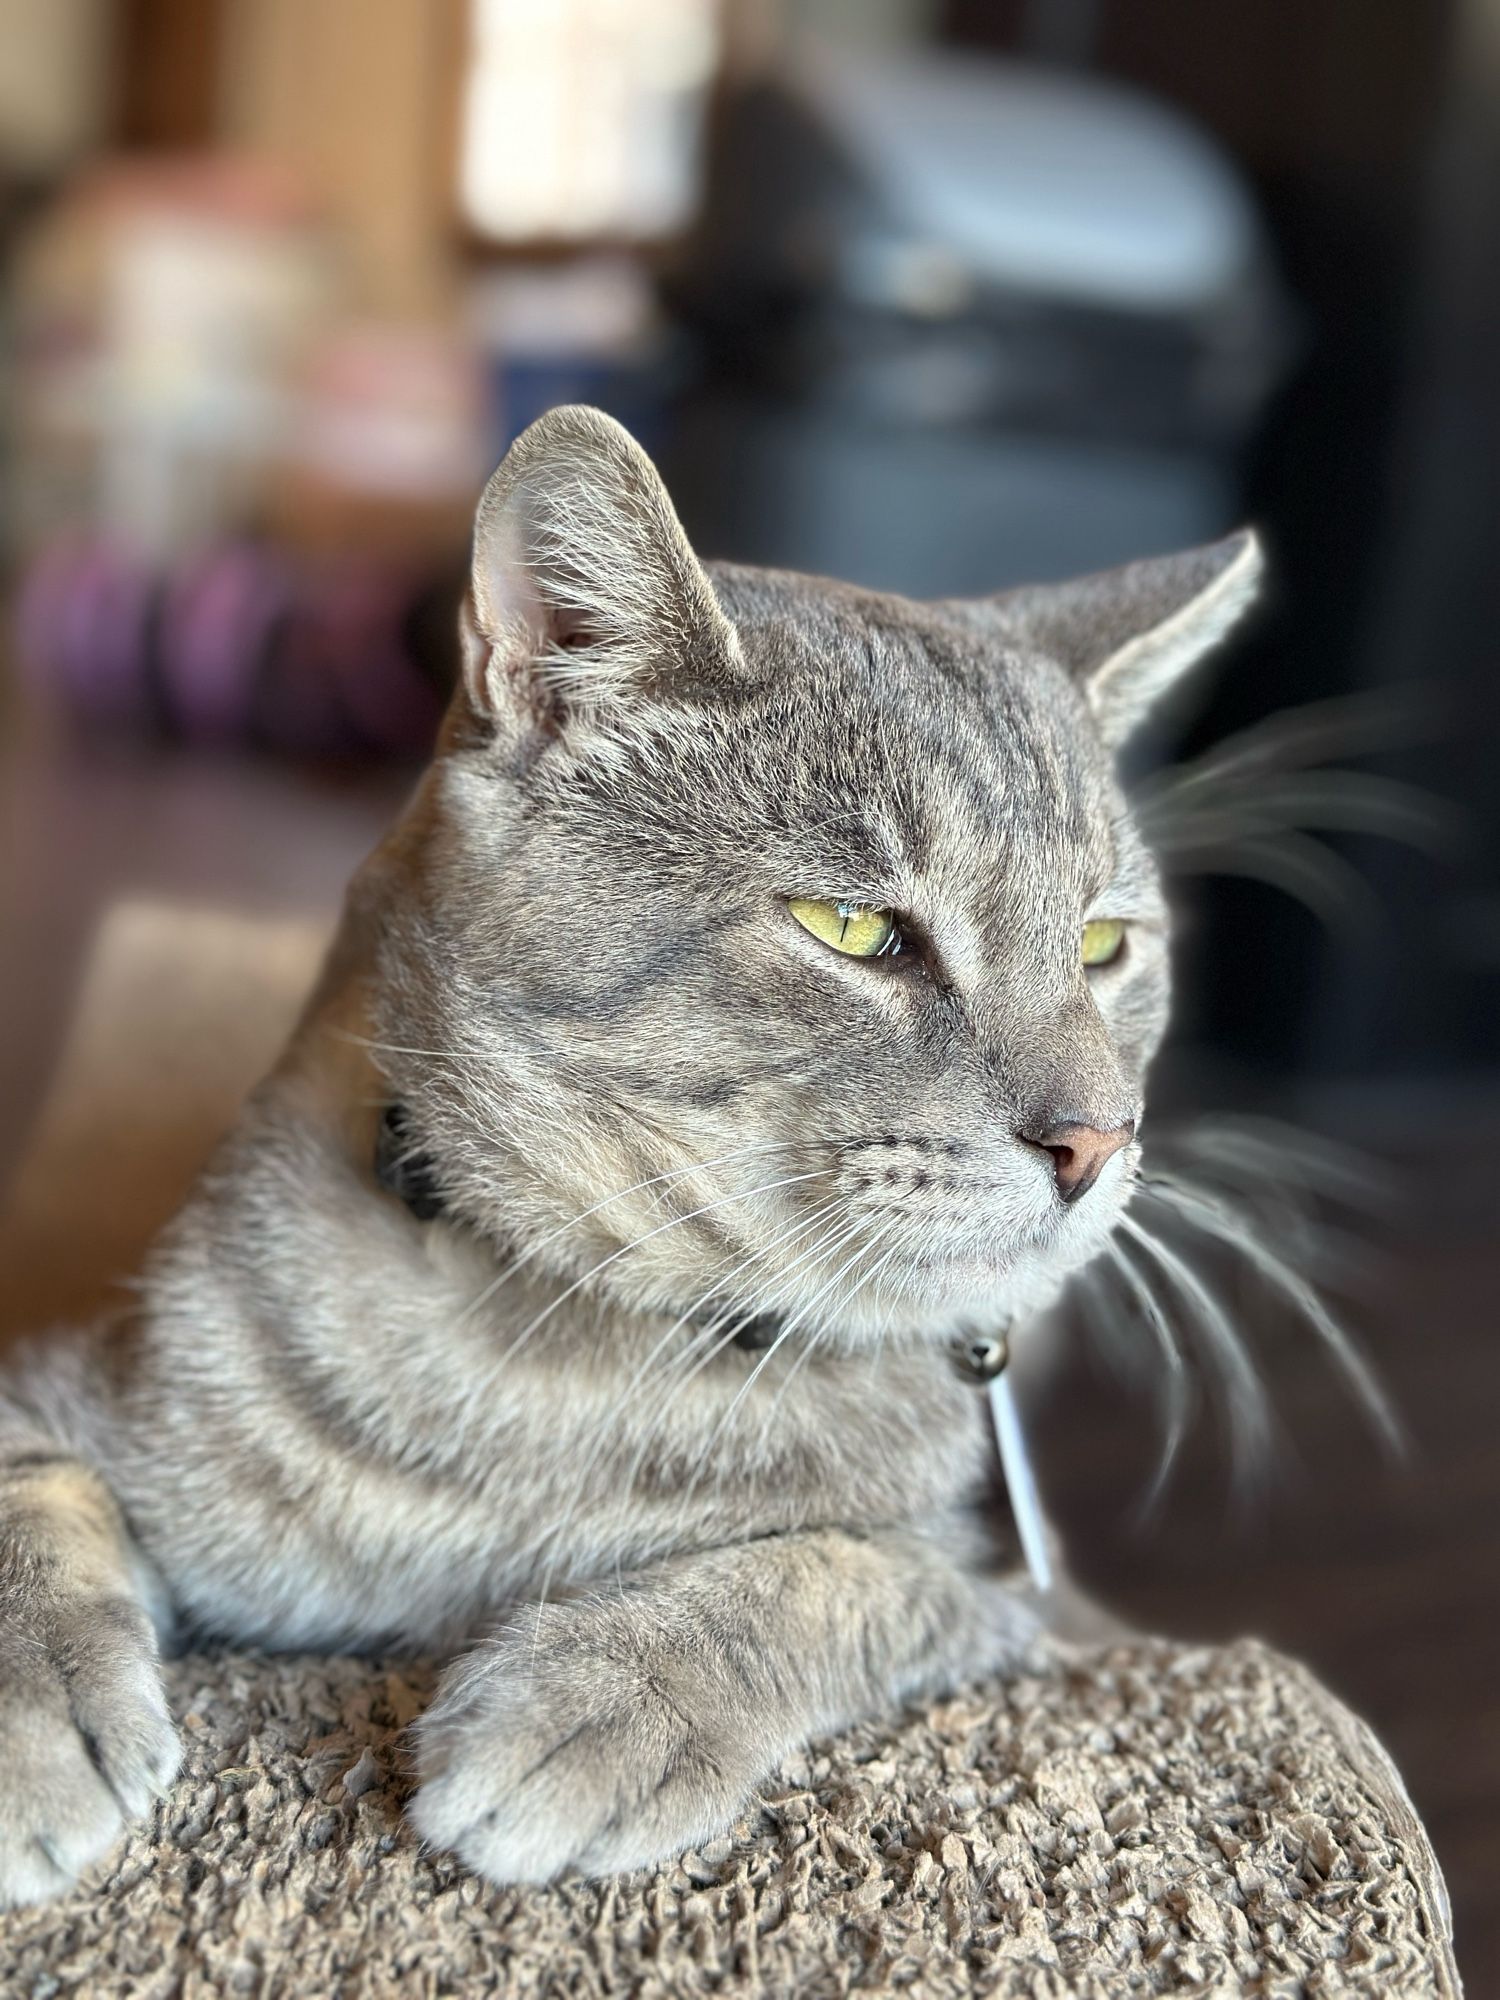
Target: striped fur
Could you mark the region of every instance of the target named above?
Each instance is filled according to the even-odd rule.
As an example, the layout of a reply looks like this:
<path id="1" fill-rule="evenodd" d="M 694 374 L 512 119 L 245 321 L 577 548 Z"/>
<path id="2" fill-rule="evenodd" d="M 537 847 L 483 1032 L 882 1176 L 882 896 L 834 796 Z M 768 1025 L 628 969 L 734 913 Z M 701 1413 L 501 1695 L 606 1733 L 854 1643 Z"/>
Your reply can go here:
<path id="1" fill-rule="evenodd" d="M 921 606 L 825 582 L 696 563 L 648 461 L 602 417 L 560 411 L 533 428 L 492 482 L 480 511 L 463 686 L 416 799 L 353 885 L 338 943 L 293 1041 L 155 1251 L 130 1322 L 39 1344 L 15 1363 L 0 1399 L 0 1901 L 46 1895 L 98 1856 L 174 1764 L 150 1631 L 288 1647 L 447 1649 L 457 1656 L 419 1742 L 418 1828 L 500 1880 L 632 1866 L 723 1827 L 776 1759 L 811 1731 L 1018 1656 L 1036 1630 L 1036 1607 L 996 1572 L 972 1512 L 988 1463 L 980 1402 L 946 1359 L 955 1335 L 1034 1315 L 1105 1245 L 1130 1193 L 1136 1149 L 1118 1154 L 1086 1201 L 1064 1208 L 1023 1126 L 1140 1118 L 1145 1071 L 1167 1017 L 1166 917 L 1155 870 L 1113 777 L 1107 739 L 1222 629 L 1255 561 L 1247 539 L 1083 585 L 982 604 Z M 843 960 L 790 919 L 787 896 L 853 897 L 906 912 L 925 949 L 889 963 Z M 442 1217 L 418 1221 L 374 1179 L 377 1121 L 391 1101 L 442 1187 Z M 1091 977 L 1078 964 L 1079 926 L 1094 913 L 1131 920 L 1125 960 Z M 780 1336 L 758 1352 L 732 1336 L 763 1314 Z"/>

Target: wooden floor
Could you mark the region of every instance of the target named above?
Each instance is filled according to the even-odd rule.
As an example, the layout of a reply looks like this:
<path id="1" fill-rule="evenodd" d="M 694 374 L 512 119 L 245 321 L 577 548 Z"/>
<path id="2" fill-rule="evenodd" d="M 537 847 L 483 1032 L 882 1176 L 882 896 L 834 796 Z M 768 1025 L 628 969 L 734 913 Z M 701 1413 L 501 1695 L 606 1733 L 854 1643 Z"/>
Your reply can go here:
<path id="1" fill-rule="evenodd" d="M 1260 1633 L 1308 1659 L 1375 1727 L 1394 1755 L 1432 1835 L 1453 1895 L 1460 1958 L 1473 1996 L 1500 1993 L 1500 1592 L 1495 1550 L 1500 1511 L 1500 1343 L 1496 1332 L 1500 1247 L 1492 1228 L 1442 1237 L 1427 1224 L 1396 1231 L 1357 1320 L 1410 1422 L 1418 1453 L 1404 1469 L 1385 1466 L 1346 1396 L 1305 1338 L 1278 1321 L 1257 1329 L 1292 1451 L 1255 1508 L 1235 1512 L 1223 1447 L 1208 1427 L 1199 1432 L 1156 1524 L 1140 1531 L 1129 1522 L 1154 1465 L 1150 1413 L 1078 1361 L 1057 1382 L 1038 1428 L 1045 1491 L 1088 1581 L 1137 1623 L 1188 1636 Z M 82 758 L 28 718 L 0 719 L 0 963 L 5 969 L 0 1045 L 0 1173 L 13 1159 L 58 1043 L 90 930 L 112 898 L 142 891 L 280 911 L 331 911 L 338 887 L 408 782 L 401 774 L 296 776 L 278 767 L 217 766 L 148 757 Z"/>

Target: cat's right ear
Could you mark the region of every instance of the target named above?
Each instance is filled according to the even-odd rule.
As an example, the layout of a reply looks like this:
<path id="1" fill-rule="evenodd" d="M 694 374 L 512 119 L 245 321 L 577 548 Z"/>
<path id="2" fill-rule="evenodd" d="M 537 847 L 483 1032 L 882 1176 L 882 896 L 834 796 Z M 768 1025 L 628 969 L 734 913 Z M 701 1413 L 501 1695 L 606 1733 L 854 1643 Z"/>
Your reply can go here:
<path id="1" fill-rule="evenodd" d="M 1044 654 L 1062 665 L 1080 684 L 1106 744 L 1118 747 L 1158 701 L 1231 631 L 1256 599 L 1264 565 L 1258 537 L 1248 528 L 1214 543 L 1056 584 L 1026 587 L 969 605 L 966 612 L 1004 642 Z"/>
<path id="2" fill-rule="evenodd" d="M 475 522 L 471 586 L 464 614 L 464 674 L 468 703 L 478 719 L 499 731 L 564 727 L 570 716 L 617 710 L 639 695 L 664 695 L 721 680 L 737 672 L 739 642 L 681 528 L 662 481 L 647 455 L 622 427 L 594 408 L 560 407 L 541 417 L 515 442 L 483 492 Z"/>

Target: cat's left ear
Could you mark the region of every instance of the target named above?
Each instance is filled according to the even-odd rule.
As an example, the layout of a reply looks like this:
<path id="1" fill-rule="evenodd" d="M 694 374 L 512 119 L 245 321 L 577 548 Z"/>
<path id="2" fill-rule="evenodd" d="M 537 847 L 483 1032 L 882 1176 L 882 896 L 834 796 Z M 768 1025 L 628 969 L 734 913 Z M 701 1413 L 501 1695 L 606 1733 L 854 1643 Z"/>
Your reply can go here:
<path id="1" fill-rule="evenodd" d="M 1061 584 L 1020 589 L 989 600 L 988 611 L 1000 636 L 1048 654 L 1081 681 L 1105 742 L 1118 746 L 1160 698 L 1231 630 L 1256 597 L 1263 571 L 1262 547 L 1248 528 L 1215 543 L 1165 557 L 1147 559 Z"/>
<path id="2" fill-rule="evenodd" d="M 561 728 L 572 714 L 605 710 L 640 694 L 705 684 L 734 672 L 740 657 L 738 639 L 684 533 L 659 475 L 645 452 L 620 425 L 594 408 L 560 407 L 547 412 L 517 439 L 485 489 L 476 516 L 470 596 L 465 615 L 465 681 L 471 708 L 494 727 L 547 723 Z"/>

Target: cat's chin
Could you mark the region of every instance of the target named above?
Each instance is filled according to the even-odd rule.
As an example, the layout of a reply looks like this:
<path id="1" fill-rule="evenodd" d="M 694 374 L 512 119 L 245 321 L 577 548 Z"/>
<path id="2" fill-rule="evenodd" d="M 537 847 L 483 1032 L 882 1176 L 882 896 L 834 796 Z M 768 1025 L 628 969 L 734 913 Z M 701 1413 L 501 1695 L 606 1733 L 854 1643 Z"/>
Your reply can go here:
<path id="1" fill-rule="evenodd" d="M 927 1245 L 911 1253 L 898 1285 L 886 1279 L 877 1296 L 855 1301 L 844 1331 L 857 1344 L 875 1343 L 894 1331 L 937 1339 L 1027 1322 L 1053 1307 L 1071 1277 L 1104 1249 L 1119 1211 L 1113 1210 L 1086 1230 L 1051 1230 L 1008 1243 L 986 1242 L 959 1247 Z"/>
<path id="2" fill-rule="evenodd" d="M 1067 1273 L 996 1268 L 995 1262 L 983 1258 L 931 1260 L 913 1272 L 897 1294 L 858 1304 L 849 1311 L 839 1332 L 852 1346 L 878 1346 L 890 1338 L 946 1341 L 968 1336 L 977 1330 L 995 1330 L 1031 1319 L 1055 1303 Z"/>

